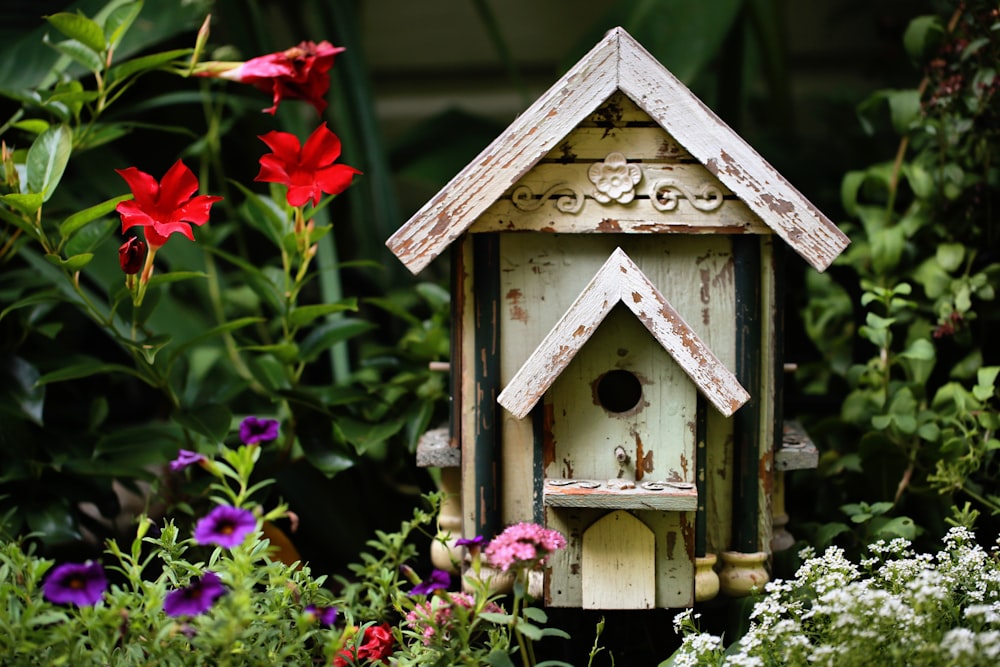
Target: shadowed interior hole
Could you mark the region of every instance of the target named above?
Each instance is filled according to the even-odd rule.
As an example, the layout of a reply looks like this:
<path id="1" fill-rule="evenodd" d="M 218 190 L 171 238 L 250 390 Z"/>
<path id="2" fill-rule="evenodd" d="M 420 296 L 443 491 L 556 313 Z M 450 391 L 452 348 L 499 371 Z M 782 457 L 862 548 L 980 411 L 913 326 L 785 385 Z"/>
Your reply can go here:
<path id="1" fill-rule="evenodd" d="M 637 406 L 642 396 L 642 387 L 638 378 L 632 373 L 626 370 L 618 369 L 606 372 L 599 380 L 597 386 L 597 397 L 601 406 L 610 412 L 619 413 L 629 411 Z"/>

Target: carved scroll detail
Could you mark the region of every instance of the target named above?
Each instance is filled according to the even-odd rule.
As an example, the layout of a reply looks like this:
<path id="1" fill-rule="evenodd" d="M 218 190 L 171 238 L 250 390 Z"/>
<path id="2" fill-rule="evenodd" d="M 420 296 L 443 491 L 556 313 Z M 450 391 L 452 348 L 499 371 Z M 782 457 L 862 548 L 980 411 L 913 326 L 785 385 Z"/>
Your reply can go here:
<path id="1" fill-rule="evenodd" d="M 659 211 L 672 211 L 677 209 L 680 199 L 684 198 L 696 209 L 703 212 L 713 211 L 721 207 L 724 201 L 723 194 L 719 188 L 710 183 L 704 183 L 695 188 L 688 188 L 671 179 L 661 179 L 652 184 L 650 198 L 652 205 Z"/>
<path id="2" fill-rule="evenodd" d="M 618 152 L 610 152 L 602 163 L 593 163 L 590 167 L 588 173 L 589 178 L 596 188 L 594 199 L 600 203 L 605 204 L 615 201 L 621 204 L 627 204 L 633 200 L 635 196 L 634 186 L 642 179 L 642 172 L 639 166 L 635 164 L 628 164 L 624 154 Z"/>
<path id="3" fill-rule="evenodd" d="M 582 209 L 584 202 L 584 195 L 580 192 L 565 182 L 559 182 L 549 188 L 537 198 L 535 194 L 529 186 L 522 185 L 514 189 L 511 195 L 512 203 L 517 209 L 528 212 L 538 210 L 550 199 L 554 200 L 556 208 L 562 213 L 577 213 Z"/>

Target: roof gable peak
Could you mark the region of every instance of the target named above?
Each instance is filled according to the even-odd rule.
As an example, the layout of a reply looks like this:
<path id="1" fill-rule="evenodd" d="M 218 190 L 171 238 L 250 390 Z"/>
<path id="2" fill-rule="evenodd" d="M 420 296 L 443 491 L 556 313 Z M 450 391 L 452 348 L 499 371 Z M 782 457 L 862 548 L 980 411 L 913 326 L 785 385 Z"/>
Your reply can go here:
<path id="1" fill-rule="evenodd" d="M 725 416 L 729 416 L 750 398 L 749 394 L 624 251 L 617 248 L 517 372 L 498 397 L 498 402 L 520 420 L 527 414 L 582 348 L 617 303 L 622 303 L 633 313 L 715 407 Z"/>
<path id="2" fill-rule="evenodd" d="M 613 29 L 590 51 L 387 240 L 387 246 L 414 273 L 419 272 L 471 226 L 479 216 L 615 91 L 620 90 L 664 129 L 818 271 L 825 269 L 850 242 L 845 235 L 766 161 L 621 27 Z"/>

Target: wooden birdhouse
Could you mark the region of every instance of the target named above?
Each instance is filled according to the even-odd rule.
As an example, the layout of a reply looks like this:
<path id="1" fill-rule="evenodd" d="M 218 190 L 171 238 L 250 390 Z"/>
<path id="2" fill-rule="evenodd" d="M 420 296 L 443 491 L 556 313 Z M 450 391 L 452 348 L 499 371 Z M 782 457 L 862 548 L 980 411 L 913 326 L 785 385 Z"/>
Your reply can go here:
<path id="1" fill-rule="evenodd" d="M 444 480 L 457 486 L 455 534 L 492 536 L 511 523 L 528 520 L 562 531 L 570 545 L 554 557 L 543 584 L 545 603 L 554 606 L 596 608 L 685 607 L 695 601 L 696 567 L 700 567 L 698 600 L 713 596 L 720 586 L 712 566 L 717 554 L 730 564 L 721 581 L 722 591 L 738 595 L 767 580 L 763 563 L 771 549 L 780 469 L 815 465 L 815 455 L 784 446 L 781 407 L 781 252 L 785 244 L 822 272 L 846 246 L 849 240 L 816 208 L 621 28 L 612 31 L 386 242 L 389 248 L 414 273 L 451 250 L 453 321 L 453 416 L 448 434 L 422 463 L 449 467 Z M 756 561 L 749 571 L 738 569 L 742 560 Z"/>

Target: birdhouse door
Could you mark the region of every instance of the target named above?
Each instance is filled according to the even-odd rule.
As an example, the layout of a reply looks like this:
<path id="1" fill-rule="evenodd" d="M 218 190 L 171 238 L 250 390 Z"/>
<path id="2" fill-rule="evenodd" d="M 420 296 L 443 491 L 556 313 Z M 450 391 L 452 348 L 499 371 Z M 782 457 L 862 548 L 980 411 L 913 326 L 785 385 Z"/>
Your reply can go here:
<path id="1" fill-rule="evenodd" d="M 655 606 L 683 606 L 691 601 L 693 574 L 693 524 L 697 498 L 694 481 L 696 389 L 688 376 L 626 307 L 614 308 L 545 395 L 545 462 L 543 489 L 546 523 L 571 537 L 566 559 L 554 561 L 547 602 L 595 608 L 649 608 Z"/>

